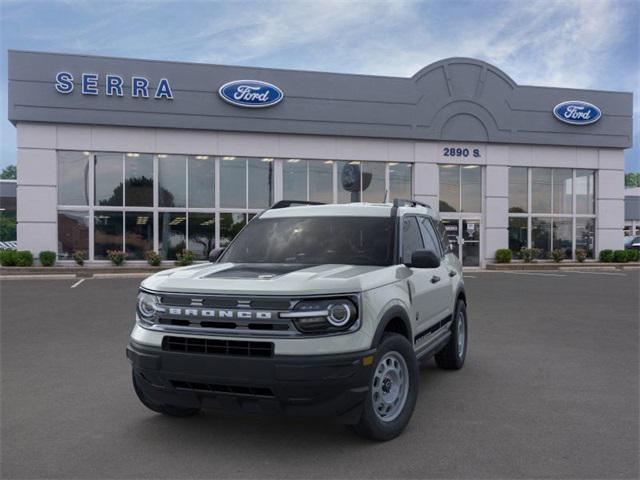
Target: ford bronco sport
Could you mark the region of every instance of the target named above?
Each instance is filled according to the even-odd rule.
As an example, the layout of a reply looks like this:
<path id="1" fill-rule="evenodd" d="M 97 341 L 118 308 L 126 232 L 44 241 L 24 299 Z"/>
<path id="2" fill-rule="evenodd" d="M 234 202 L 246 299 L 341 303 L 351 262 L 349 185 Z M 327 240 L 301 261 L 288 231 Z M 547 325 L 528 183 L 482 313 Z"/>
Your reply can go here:
<path id="1" fill-rule="evenodd" d="M 202 408 L 254 412 L 333 416 L 352 426 L 357 433 L 380 441 L 397 437 L 407 424 L 415 407 L 419 386 L 419 361 L 435 356 L 436 364 L 445 369 L 461 369 L 465 360 L 467 341 L 467 316 L 461 264 L 449 247 L 446 233 L 429 206 L 411 200 L 397 200 L 392 204 L 311 205 L 307 202 L 281 201 L 251 220 L 226 249 L 213 250 L 209 263 L 162 271 L 142 281 L 137 302 L 136 321 L 126 353 L 133 367 L 133 384 L 140 401 L 151 410 L 172 416 L 190 416 Z"/>

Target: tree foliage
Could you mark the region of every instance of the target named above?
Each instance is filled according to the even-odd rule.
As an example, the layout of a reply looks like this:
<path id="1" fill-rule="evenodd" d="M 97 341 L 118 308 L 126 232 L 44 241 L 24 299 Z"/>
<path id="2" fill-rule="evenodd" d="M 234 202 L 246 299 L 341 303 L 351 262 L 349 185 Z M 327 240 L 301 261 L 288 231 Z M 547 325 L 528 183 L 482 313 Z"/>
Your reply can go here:
<path id="1" fill-rule="evenodd" d="M 637 172 L 633 173 L 626 173 L 625 176 L 625 187 L 630 188 L 636 187 L 640 187 L 640 172 Z"/>
<path id="2" fill-rule="evenodd" d="M 3 179 L 16 179 L 17 177 L 17 170 L 15 165 L 10 165 L 6 167 L 5 167 L 0 174 L 0 178 Z"/>

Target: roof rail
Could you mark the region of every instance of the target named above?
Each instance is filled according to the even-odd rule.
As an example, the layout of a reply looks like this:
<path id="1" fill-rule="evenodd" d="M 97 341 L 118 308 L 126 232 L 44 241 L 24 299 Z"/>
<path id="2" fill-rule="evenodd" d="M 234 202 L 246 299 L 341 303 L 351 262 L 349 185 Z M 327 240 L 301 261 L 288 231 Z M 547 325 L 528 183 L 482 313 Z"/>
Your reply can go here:
<path id="1" fill-rule="evenodd" d="M 419 201 L 407 199 L 399 199 L 397 198 L 393 200 L 393 206 L 397 208 L 400 207 L 405 206 L 409 206 L 413 207 L 420 206 L 430 209 L 432 209 L 433 208 L 429 205 L 425 203 Z"/>
<path id="2" fill-rule="evenodd" d="M 270 209 L 276 209 L 287 208 L 291 206 L 302 205 L 323 205 L 326 203 L 320 202 L 311 201 L 293 200 L 280 200 L 270 207 Z"/>

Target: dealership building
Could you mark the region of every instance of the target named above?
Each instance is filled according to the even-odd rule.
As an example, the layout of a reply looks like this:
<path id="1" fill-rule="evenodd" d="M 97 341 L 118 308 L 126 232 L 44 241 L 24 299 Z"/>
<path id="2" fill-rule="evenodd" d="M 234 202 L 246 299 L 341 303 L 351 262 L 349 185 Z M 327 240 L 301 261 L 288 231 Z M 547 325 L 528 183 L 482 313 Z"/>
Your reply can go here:
<path id="1" fill-rule="evenodd" d="M 517 256 L 522 247 L 540 248 L 545 256 L 558 247 L 571 258 L 578 247 L 587 250 L 592 259 L 600 250 L 622 248 L 624 223 L 624 152 L 632 143 L 632 93 L 518 85 L 509 75 L 491 64 L 468 58 L 449 58 L 426 66 L 408 78 L 185 63 L 18 51 L 9 51 L 9 120 L 18 128 L 17 237 L 19 249 L 58 251 L 60 259 L 69 259 L 75 250 L 84 250 L 91 261 L 106 261 L 108 249 L 126 250 L 129 260 L 143 260 L 146 250 L 156 250 L 168 261 L 186 247 L 203 259 L 213 247 L 225 246 L 248 220 L 280 199 L 326 202 L 382 202 L 387 198 L 412 198 L 429 204 L 438 211 L 465 266 L 483 266 L 493 260 L 497 248 L 511 248 Z"/>

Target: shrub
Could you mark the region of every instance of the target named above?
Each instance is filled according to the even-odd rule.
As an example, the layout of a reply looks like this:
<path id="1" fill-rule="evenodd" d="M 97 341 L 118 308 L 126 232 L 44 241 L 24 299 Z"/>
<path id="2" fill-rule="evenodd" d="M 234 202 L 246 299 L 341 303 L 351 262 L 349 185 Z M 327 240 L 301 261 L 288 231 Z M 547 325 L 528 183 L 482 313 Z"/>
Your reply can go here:
<path id="1" fill-rule="evenodd" d="M 612 262 L 614 257 L 613 251 L 609 249 L 605 249 L 600 252 L 599 256 L 599 260 L 602 262 Z"/>
<path id="2" fill-rule="evenodd" d="M 495 255 L 495 259 L 497 263 L 510 263 L 512 259 L 512 254 L 511 250 L 507 249 L 498 249 Z"/>
<path id="3" fill-rule="evenodd" d="M 625 263 L 628 261 L 627 252 L 626 250 L 615 250 L 613 253 L 615 263 L 616 262 Z"/>
<path id="4" fill-rule="evenodd" d="M 161 263 L 161 259 L 160 255 L 156 252 L 152 250 L 148 250 L 150 251 L 146 251 L 144 255 L 149 265 L 154 266 L 159 266 Z"/>
<path id="5" fill-rule="evenodd" d="M 39 259 L 42 266 L 49 267 L 54 265 L 56 261 L 57 257 L 57 256 L 56 252 L 50 251 L 41 251 L 39 254 Z"/>
<path id="6" fill-rule="evenodd" d="M 534 262 L 535 260 L 543 258 L 543 250 L 539 248 L 532 248 L 532 254 Z"/>
<path id="7" fill-rule="evenodd" d="M 627 260 L 632 262 L 636 262 L 639 261 L 640 257 L 640 250 L 634 249 L 630 249 L 626 251 L 627 253 Z"/>
<path id="8" fill-rule="evenodd" d="M 520 255 L 524 262 L 528 263 L 532 262 L 533 258 L 533 250 L 528 248 L 523 247 L 520 251 Z"/>
<path id="9" fill-rule="evenodd" d="M 77 264 L 81 266 L 85 264 L 84 263 L 87 257 L 87 252 L 83 250 L 76 250 L 75 252 L 74 250 L 72 257 Z"/>
<path id="10" fill-rule="evenodd" d="M 125 261 L 127 255 L 126 252 L 118 250 L 109 250 L 108 249 L 107 254 L 109 258 L 114 265 L 118 266 L 122 265 Z"/>
<path id="11" fill-rule="evenodd" d="M 558 263 L 563 262 L 561 261 L 565 259 L 565 251 L 562 249 L 554 249 L 551 254 L 554 262 Z"/>
<path id="12" fill-rule="evenodd" d="M 9 249 L 5 250 L 0 250 L 0 265 L 5 266 L 15 266 L 16 264 L 17 253 L 16 250 Z"/>
<path id="13" fill-rule="evenodd" d="M 196 258 L 196 253 L 187 249 L 185 249 L 180 252 L 176 253 L 177 260 L 176 260 L 175 264 L 181 266 L 187 266 L 192 264 Z"/>
<path id="14" fill-rule="evenodd" d="M 21 267 L 29 267 L 33 265 L 33 259 L 34 261 L 33 255 L 30 251 L 26 250 L 16 251 L 16 258 L 15 265 Z"/>
<path id="15" fill-rule="evenodd" d="M 584 262 L 587 257 L 587 251 L 583 249 L 576 249 L 575 252 L 575 256 L 577 261 L 581 263 Z"/>

